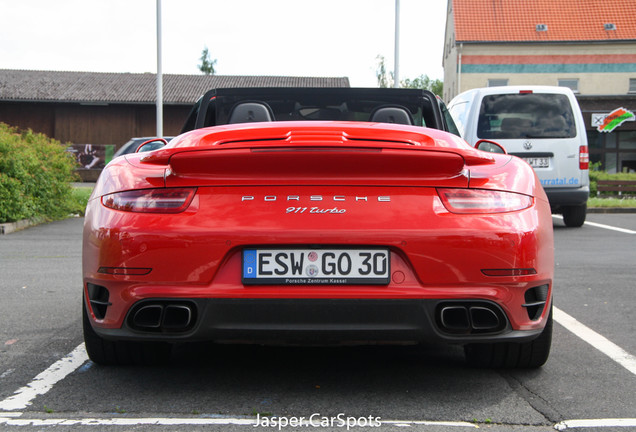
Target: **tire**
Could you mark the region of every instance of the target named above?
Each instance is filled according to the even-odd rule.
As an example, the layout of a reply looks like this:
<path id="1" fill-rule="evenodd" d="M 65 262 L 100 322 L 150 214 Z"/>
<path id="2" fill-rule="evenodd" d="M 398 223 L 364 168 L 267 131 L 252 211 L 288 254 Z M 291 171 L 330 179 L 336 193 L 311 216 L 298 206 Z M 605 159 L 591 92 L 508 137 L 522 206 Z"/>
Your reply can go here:
<path id="1" fill-rule="evenodd" d="M 483 344 L 469 344 L 464 347 L 465 355 L 468 363 L 476 367 L 489 368 L 537 368 L 543 366 L 547 360 L 549 356 L 551 346 L 553 326 L 552 309 L 551 309 L 544 329 L 540 335 L 532 341 L 520 343 L 511 342 Z"/>
<path id="2" fill-rule="evenodd" d="M 172 347 L 170 344 L 161 342 L 148 342 L 114 341 L 105 339 L 99 336 L 93 329 L 88 316 L 87 308 L 84 301 L 82 307 L 84 340 L 87 353 L 90 359 L 95 363 L 102 365 L 151 365 L 162 364 L 168 361 L 171 355 Z"/>
<path id="3" fill-rule="evenodd" d="M 584 224 L 586 217 L 587 203 L 579 206 L 569 206 L 564 208 L 563 213 L 563 218 L 564 222 L 567 227 L 580 227 Z"/>

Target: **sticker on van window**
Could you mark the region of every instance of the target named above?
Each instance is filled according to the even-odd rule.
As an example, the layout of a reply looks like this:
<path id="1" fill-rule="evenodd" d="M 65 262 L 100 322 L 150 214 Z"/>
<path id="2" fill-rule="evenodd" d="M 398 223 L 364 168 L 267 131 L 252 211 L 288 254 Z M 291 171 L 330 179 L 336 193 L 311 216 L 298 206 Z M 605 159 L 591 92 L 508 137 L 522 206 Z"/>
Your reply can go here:
<path id="1" fill-rule="evenodd" d="M 608 114 L 592 114 L 592 122 L 593 126 L 597 126 L 597 130 L 600 132 L 611 132 L 622 124 L 627 121 L 635 121 L 636 119 L 634 113 L 621 107 L 616 109 Z"/>

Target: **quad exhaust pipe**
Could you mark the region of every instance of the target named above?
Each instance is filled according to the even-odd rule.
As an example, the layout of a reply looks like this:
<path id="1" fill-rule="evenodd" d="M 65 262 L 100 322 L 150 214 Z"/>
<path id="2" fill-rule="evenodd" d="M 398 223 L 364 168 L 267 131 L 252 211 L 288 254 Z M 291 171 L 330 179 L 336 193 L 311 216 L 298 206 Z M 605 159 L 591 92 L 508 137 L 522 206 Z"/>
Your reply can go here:
<path id="1" fill-rule="evenodd" d="M 177 332 L 186 331 L 193 327 L 195 320 L 195 309 L 194 305 L 189 303 L 151 302 L 146 302 L 133 310 L 129 319 L 129 325 L 133 328 L 137 330 L 157 332 Z"/>
<path id="2" fill-rule="evenodd" d="M 506 325 L 506 321 L 501 311 L 495 306 L 488 303 L 447 303 L 438 306 L 438 325 L 442 331 L 449 333 L 454 333 L 467 334 L 496 332 L 502 330 Z"/>

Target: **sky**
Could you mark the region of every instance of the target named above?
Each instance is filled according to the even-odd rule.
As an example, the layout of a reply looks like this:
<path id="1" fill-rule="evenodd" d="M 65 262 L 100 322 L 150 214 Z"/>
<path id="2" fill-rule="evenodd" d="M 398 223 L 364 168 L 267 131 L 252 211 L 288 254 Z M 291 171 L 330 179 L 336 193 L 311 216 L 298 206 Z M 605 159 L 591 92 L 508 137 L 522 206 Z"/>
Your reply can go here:
<path id="1" fill-rule="evenodd" d="M 162 0 L 162 69 L 164 74 L 200 74 L 198 67 L 203 49 L 207 47 L 212 58 L 216 60 L 217 75 L 276 75 L 287 76 L 348 77 L 353 87 L 376 86 L 377 56 L 384 56 L 388 71 L 394 68 L 395 0 Z M 156 22 L 156 0 L 0 0 L 0 69 L 150 73 L 157 72 Z M 400 79 L 412 79 L 424 74 L 434 79 L 443 79 L 442 60 L 447 2 L 443 0 L 400 0 Z"/>

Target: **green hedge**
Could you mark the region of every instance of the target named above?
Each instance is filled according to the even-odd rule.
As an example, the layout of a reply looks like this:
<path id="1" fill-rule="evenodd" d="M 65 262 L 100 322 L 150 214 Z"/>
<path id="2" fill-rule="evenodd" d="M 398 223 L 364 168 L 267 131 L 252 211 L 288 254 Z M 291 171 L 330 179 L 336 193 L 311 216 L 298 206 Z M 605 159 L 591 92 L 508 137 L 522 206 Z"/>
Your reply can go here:
<path id="1" fill-rule="evenodd" d="M 602 171 L 595 170 L 593 166 L 589 173 L 590 181 L 590 196 L 597 196 L 597 181 L 600 180 L 636 180 L 636 173 L 618 173 L 612 174 Z M 611 196 L 618 195 L 618 192 L 602 192 L 600 196 Z M 622 196 L 629 196 L 631 197 L 636 196 L 636 193 L 628 192 L 624 192 Z"/>
<path id="2" fill-rule="evenodd" d="M 66 147 L 57 141 L 30 130 L 22 131 L 0 122 L 0 223 L 9 222 L 37 217 L 48 219 L 61 219 L 72 213 L 83 210 L 72 193 L 70 182 L 78 180 L 74 171 L 77 165 L 73 155 L 66 151 Z"/>

